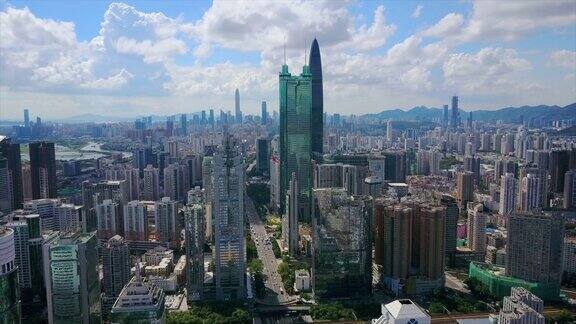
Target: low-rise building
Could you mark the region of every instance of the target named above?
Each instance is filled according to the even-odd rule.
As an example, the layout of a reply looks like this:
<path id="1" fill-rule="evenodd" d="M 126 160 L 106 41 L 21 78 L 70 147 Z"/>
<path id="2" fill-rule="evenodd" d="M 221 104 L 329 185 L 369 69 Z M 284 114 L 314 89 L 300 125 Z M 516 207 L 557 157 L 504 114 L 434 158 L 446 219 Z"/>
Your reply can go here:
<path id="1" fill-rule="evenodd" d="M 431 318 L 426 311 L 409 299 L 400 299 L 387 304 L 382 304 L 382 315 L 380 318 L 372 320 L 372 324 L 431 324 Z"/>
<path id="2" fill-rule="evenodd" d="M 305 269 L 295 270 L 295 275 L 294 290 L 298 292 L 309 291 L 310 289 L 310 276 L 309 271 Z"/>

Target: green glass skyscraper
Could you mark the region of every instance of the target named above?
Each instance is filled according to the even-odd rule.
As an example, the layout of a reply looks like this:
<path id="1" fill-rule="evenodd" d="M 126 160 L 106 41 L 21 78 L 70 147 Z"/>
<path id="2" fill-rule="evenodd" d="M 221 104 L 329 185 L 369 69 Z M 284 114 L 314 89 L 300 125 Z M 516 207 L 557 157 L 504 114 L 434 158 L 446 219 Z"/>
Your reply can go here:
<path id="1" fill-rule="evenodd" d="M 312 129 L 311 125 L 312 103 L 312 76 L 308 66 L 304 66 L 301 76 L 292 76 L 288 71 L 288 66 L 284 64 L 279 75 L 280 121 L 280 184 L 281 208 L 284 212 L 285 198 L 291 174 L 295 173 L 299 185 L 298 202 L 299 209 L 298 216 L 299 220 L 310 220 L 312 176 L 312 168 L 311 164 L 312 152 Z"/>

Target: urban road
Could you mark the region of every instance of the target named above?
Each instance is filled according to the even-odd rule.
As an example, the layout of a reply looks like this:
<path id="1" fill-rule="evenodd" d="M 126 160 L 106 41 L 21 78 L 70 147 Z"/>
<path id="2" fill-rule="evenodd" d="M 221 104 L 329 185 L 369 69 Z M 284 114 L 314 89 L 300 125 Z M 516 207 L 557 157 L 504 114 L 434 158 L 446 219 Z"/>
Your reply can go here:
<path id="1" fill-rule="evenodd" d="M 298 297 L 288 295 L 284 290 L 281 278 L 277 271 L 279 262 L 274 255 L 270 241 L 275 238 L 270 238 L 266 232 L 264 223 L 257 214 L 253 201 L 245 194 L 246 212 L 250 225 L 250 231 L 252 238 L 256 244 L 258 257 L 263 263 L 263 272 L 265 279 L 266 294 L 264 298 L 256 299 L 260 304 L 269 305 L 286 305 L 298 301 Z"/>

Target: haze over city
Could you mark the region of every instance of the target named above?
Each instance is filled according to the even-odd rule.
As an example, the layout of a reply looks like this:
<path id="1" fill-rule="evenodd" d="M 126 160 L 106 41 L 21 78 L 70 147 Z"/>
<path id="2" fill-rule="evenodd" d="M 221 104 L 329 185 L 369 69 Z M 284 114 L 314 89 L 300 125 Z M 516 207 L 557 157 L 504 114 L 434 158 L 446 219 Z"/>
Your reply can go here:
<path id="1" fill-rule="evenodd" d="M 488 109 L 528 105 L 566 105 L 576 102 L 576 79 L 573 68 L 576 64 L 575 1 L 288 1 L 216 1 L 174 2 L 132 1 L 115 3 L 104 1 L 1 1 L 0 55 L 0 119 L 16 120 L 21 117 L 21 109 L 27 108 L 49 120 L 88 114 L 128 117 L 198 112 L 203 109 L 232 109 L 235 88 L 241 91 L 243 109 L 248 113 L 258 113 L 261 100 L 268 101 L 270 110 L 278 110 L 276 82 L 285 46 L 288 66 L 298 70 L 304 61 L 305 50 L 316 37 L 323 48 L 325 110 L 330 113 L 351 114 L 375 113 L 392 108 L 408 109 L 417 106 L 440 107 L 455 93 L 463 97 L 461 108 L 465 110 Z"/>

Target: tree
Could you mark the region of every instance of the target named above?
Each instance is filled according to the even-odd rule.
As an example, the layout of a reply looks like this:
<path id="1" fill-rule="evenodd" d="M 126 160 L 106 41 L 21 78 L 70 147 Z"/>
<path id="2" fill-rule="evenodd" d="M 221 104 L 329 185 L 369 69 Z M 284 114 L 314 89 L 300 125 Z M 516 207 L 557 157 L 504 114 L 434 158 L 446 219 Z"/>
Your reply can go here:
<path id="1" fill-rule="evenodd" d="M 431 314 L 441 314 L 445 312 L 443 304 L 436 302 L 430 305 L 428 309 Z"/>

